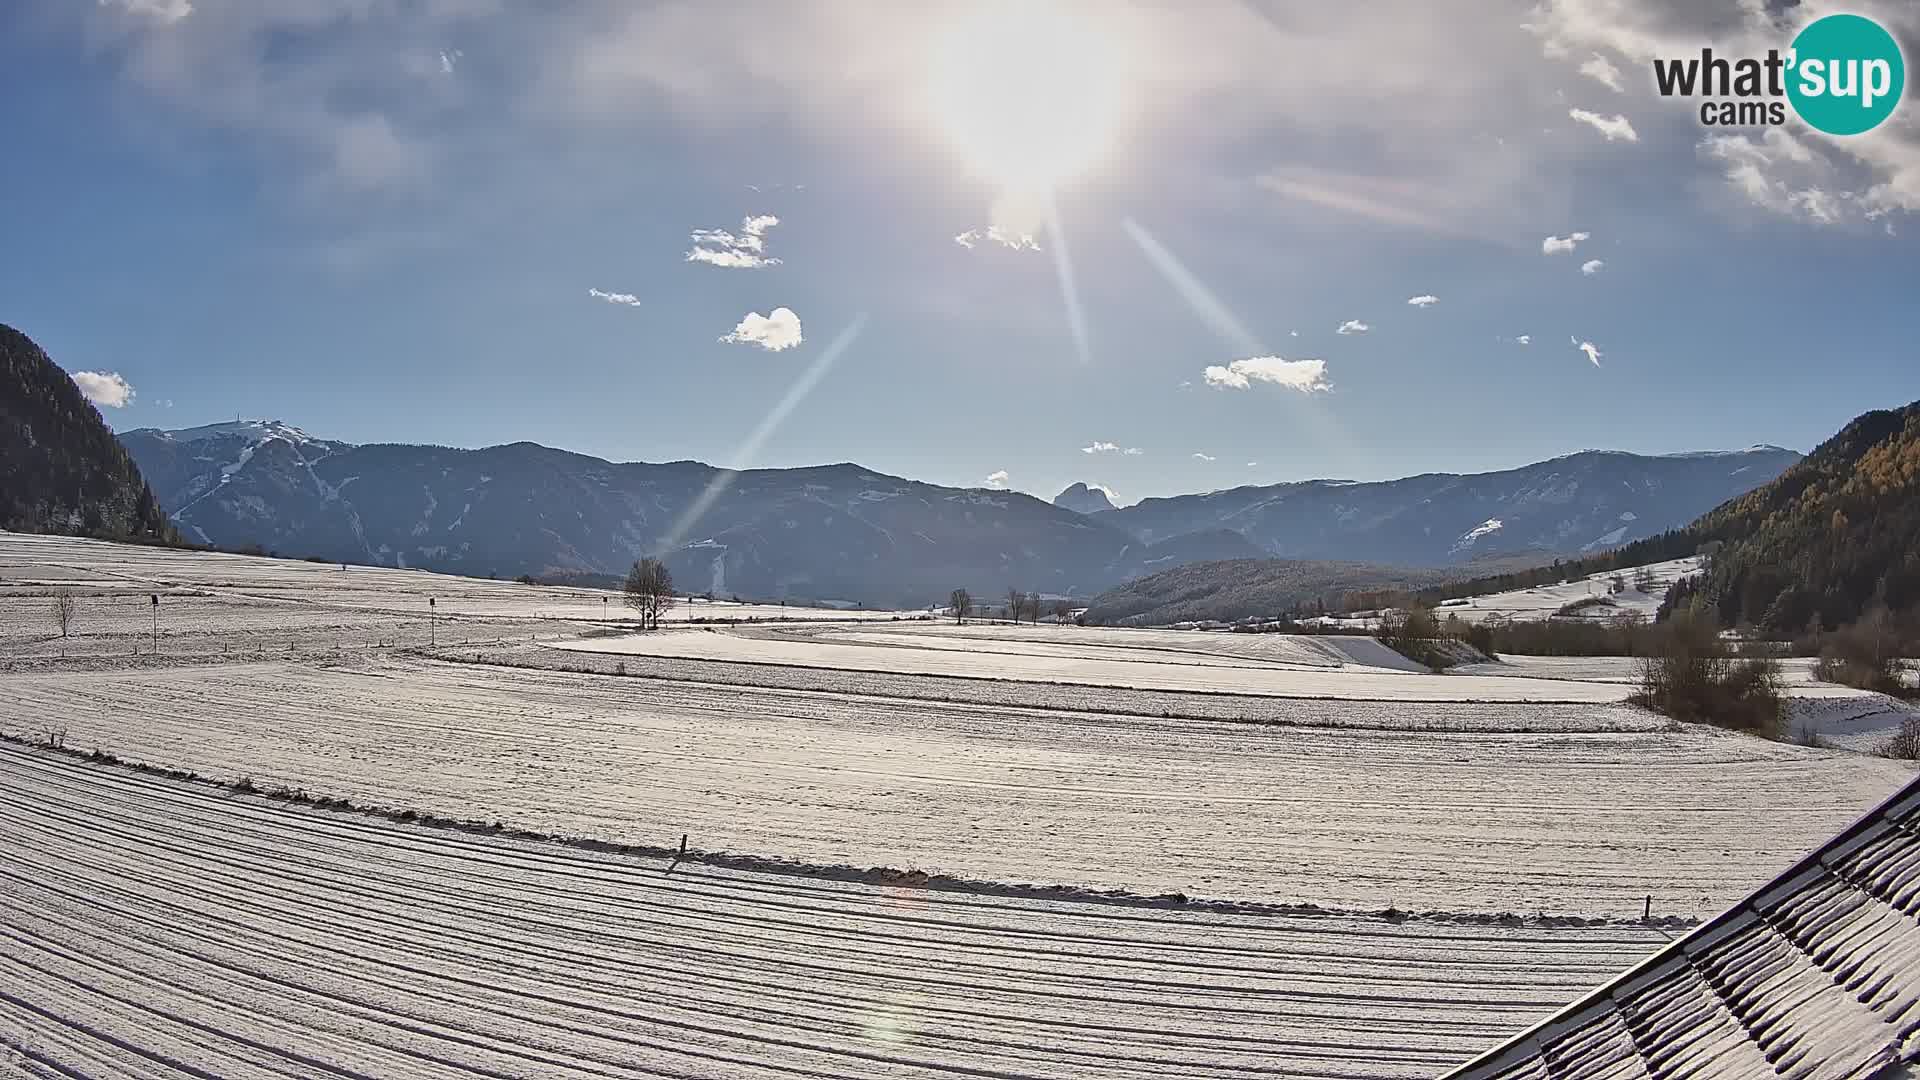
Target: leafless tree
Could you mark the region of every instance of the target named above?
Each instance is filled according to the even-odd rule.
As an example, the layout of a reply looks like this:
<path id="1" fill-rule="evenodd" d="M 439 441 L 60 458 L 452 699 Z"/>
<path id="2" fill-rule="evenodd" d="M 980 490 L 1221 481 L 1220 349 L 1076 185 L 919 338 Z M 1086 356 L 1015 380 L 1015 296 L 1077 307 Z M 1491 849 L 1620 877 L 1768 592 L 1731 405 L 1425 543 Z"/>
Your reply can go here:
<path id="1" fill-rule="evenodd" d="M 1017 625 L 1025 608 L 1025 593 L 1015 587 L 1009 587 L 1007 591 L 1007 614 L 1009 619 Z"/>
<path id="2" fill-rule="evenodd" d="M 75 597 L 70 590 L 62 589 L 54 594 L 52 605 L 53 617 L 62 638 L 69 637 L 77 605 Z"/>
<path id="3" fill-rule="evenodd" d="M 1024 598 L 1024 607 L 1029 618 L 1036 626 L 1042 614 L 1042 601 L 1040 595 L 1036 592 L 1028 592 Z"/>
<path id="4" fill-rule="evenodd" d="M 670 572 L 658 558 L 646 557 L 634 563 L 624 585 L 625 601 L 639 616 L 642 630 L 657 629 L 664 612 L 674 604 L 673 584 Z"/>
<path id="5" fill-rule="evenodd" d="M 1071 600 L 1064 598 L 1054 600 L 1051 613 L 1057 620 L 1063 624 L 1071 620 L 1073 606 Z"/>
<path id="6" fill-rule="evenodd" d="M 949 608 L 957 623 L 963 623 L 966 617 L 970 613 L 973 603 L 969 592 L 963 588 L 958 588 L 951 591 Z"/>

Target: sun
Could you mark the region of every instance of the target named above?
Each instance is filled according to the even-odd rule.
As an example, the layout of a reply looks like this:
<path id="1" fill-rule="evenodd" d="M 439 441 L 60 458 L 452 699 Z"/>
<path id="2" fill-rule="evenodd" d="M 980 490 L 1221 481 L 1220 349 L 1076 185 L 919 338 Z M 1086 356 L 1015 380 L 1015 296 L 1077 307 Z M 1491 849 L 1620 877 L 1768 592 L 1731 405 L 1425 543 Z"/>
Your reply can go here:
<path id="1" fill-rule="evenodd" d="M 971 170 L 1006 193 L 1045 194 L 1082 174 L 1108 153 L 1117 139 L 1128 105 L 1127 55 L 1107 23 L 1042 3 L 1003 2 L 972 9 L 940 34 L 929 67 L 928 95 L 930 111 Z"/>

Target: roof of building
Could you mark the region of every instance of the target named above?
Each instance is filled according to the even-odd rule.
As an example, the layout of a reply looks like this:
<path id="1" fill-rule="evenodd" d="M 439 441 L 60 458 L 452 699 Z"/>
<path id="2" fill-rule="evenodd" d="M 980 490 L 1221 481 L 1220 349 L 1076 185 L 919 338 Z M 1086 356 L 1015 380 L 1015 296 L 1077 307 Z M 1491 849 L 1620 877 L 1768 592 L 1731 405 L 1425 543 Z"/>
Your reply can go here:
<path id="1" fill-rule="evenodd" d="M 1920 876 L 1920 778 L 1744 901 L 1714 918 L 1562 1011 L 1445 1076 L 1445 1080 L 1719 1080 L 1723 1078 L 1780 1077 L 1799 1079 L 1920 1077 Z"/>

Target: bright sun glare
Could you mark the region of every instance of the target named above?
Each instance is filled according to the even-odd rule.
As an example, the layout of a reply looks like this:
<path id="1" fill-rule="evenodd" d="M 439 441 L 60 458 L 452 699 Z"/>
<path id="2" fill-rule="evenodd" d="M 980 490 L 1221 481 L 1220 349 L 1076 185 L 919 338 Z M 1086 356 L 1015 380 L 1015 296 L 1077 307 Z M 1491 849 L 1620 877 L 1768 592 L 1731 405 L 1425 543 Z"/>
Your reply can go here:
<path id="1" fill-rule="evenodd" d="M 1048 4 L 1009 2 L 971 10 L 938 38 L 929 81 L 932 112 L 972 169 L 1006 193 L 1044 194 L 1085 171 L 1114 144 L 1126 106 L 1126 54 L 1101 21 L 1077 16 Z"/>

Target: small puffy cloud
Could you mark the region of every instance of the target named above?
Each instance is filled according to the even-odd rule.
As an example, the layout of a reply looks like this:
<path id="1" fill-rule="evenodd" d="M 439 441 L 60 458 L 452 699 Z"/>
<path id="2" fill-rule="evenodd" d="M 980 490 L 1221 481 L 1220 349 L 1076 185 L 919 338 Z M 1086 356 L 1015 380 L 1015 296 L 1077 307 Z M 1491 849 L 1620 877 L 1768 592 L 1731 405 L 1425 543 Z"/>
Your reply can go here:
<path id="1" fill-rule="evenodd" d="M 1617 141 L 1638 142 L 1638 136 L 1630 121 L 1622 115 L 1606 116 L 1586 110 L 1575 108 L 1569 110 L 1569 116 L 1576 121 L 1589 125 L 1601 134 L 1608 142 Z"/>
<path id="2" fill-rule="evenodd" d="M 1424 308 L 1432 305 L 1438 303 L 1438 297 L 1430 294 L 1416 296 L 1408 299 L 1407 303 L 1412 306 Z"/>
<path id="3" fill-rule="evenodd" d="M 1370 330 L 1370 326 L 1359 319 L 1351 319 L 1341 324 L 1335 331 L 1340 335 L 1346 335 L 1365 334 Z"/>
<path id="4" fill-rule="evenodd" d="M 1207 385 L 1230 389 L 1248 389 L 1254 381 L 1270 383 L 1304 393 L 1323 392 L 1332 389 L 1327 379 L 1325 361 L 1317 359 L 1287 360 L 1277 356 L 1263 356 L 1235 360 L 1224 366 L 1208 366 L 1203 373 Z"/>
<path id="5" fill-rule="evenodd" d="M 982 482 L 985 487 L 996 490 L 1004 490 L 1008 489 L 1009 474 L 1007 470 L 1001 469 L 988 474 Z"/>
<path id="6" fill-rule="evenodd" d="M 1217 460 L 1214 456 L 1201 452 L 1195 452 L 1190 456 L 1194 459 L 1204 462 L 1213 462 Z"/>
<path id="7" fill-rule="evenodd" d="M 1080 449 L 1083 454 L 1100 454 L 1118 452 L 1121 448 L 1115 443 L 1103 441 L 1096 441 Z"/>
<path id="8" fill-rule="evenodd" d="M 1596 367 L 1601 366 L 1600 362 L 1602 355 L 1601 351 L 1590 341 L 1582 341 L 1575 338 L 1569 338 L 1573 345 L 1586 355 L 1590 362 Z"/>
<path id="9" fill-rule="evenodd" d="M 1604 261 L 1596 258 L 1588 261 L 1582 264 L 1581 269 L 1582 273 L 1586 275 L 1593 275 L 1598 273 L 1605 265 Z"/>
<path id="10" fill-rule="evenodd" d="M 723 230 L 696 230 L 691 235 L 693 246 L 685 255 L 686 261 L 703 263 L 726 268 L 761 268 L 780 265 L 781 259 L 765 255 L 765 235 L 767 230 L 779 224 L 779 219 L 773 214 L 746 216 L 738 234 Z"/>
<path id="11" fill-rule="evenodd" d="M 1299 332 L 1296 330 L 1289 330 L 1289 336 L 1297 338 L 1299 336 Z"/>
<path id="12" fill-rule="evenodd" d="M 1145 453 L 1141 447 L 1128 447 L 1122 452 L 1126 456 L 1139 456 Z"/>
<path id="13" fill-rule="evenodd" d="M 1597 53 L 1579 67 L 1580 73 L 1594 79 L 1617 93 L 1624 92 L 1621 71 L 1605 57 Z"/>
<path id="14" fill-rule="evenodd" d="M 1035 235 L 1006 228 L 996 225 L 991 225 L 984 229 L 970 229 L 953 237 L 955 243 L 964 248 L 971 250 L 982 240 L 989 240 L 1011 250 L 1041 251 Z"/>
<path id="15" fill-rule="evenodd" d="M 612 304 L 637 307 L 641 305 L 641 301 L 633 294 L 606 291 L 590 287 L 587 291 L 589 296 Z"/>
<path id="16" fill-rule="evenodd" d="M 1589 239 L 1591 235 L 1587 232 L 1573 232 L 1565 237 L 1547 236 L 1542 243 L 1542 253 L 1548 255 L 1573 252 L 1578 244 Z"/>
<path id="17" fill-rule="evenodd" d="M 1518 344 L 1524 346 L 1530 345 L 1531 341 L 1531 336 L 1527 334 L 1522 334 L 1513 339 Z"/>
<path id="18" fill-rule="evenodd" d="M 80 371 L 72 374 L 71 378 L 88 400 L 99 407 L 122 408 L 129 404 L 136 396 L 135 390 L 119 373 L 109 372 Z"/>
<path id="19" fill-rule="evenodd" d="M 1256 461 L 1249 461 L 1245 463 L 1246 467 L 1251 468 L 1257 467 L 1260 464 Z"/>
<path id="20" fill-rule="evenodd" d="M 192 14 L 194 8 L 190 0 L 98 0 L 98 6 L 119 8 L 133 15 L 149 18 L 164 24 L 172 24 Z"/>
<path id="21" fill-rule="evenodd" d="M 462 59 L 464 54 L 458 49 L 440 51 L 438 55 L 440 67 L 443 74 L 452 74 L 458 62 Z"/>
<path id="22" fill-rule="evenodd" d="M 733 331 L 718 340 L 727 343 L 755 344 L 769 351 L 779 351 L 800 345 L 803 340 L 801 323 L 796 313 L 787 307 L 778 307 L 766 316 L 751 311 L 743 318 Z"/>

